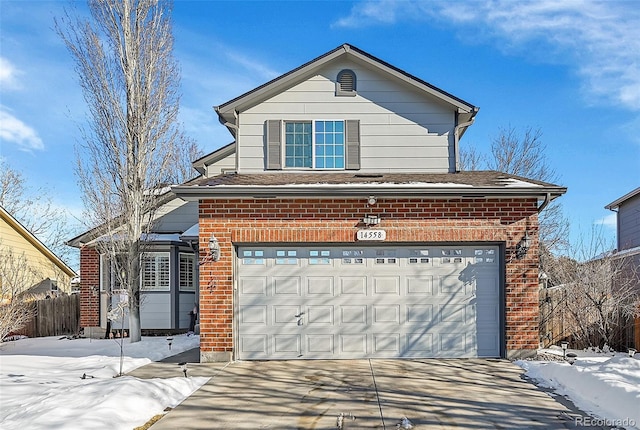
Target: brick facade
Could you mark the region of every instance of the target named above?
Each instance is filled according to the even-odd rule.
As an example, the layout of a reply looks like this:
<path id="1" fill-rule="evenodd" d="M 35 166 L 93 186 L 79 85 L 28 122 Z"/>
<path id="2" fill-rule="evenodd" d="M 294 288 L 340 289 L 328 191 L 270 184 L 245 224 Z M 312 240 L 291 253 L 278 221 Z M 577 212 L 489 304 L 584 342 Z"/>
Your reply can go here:
<path id="1" fill-rule="evenodd" d="M 209 238 L 214 234 L 222 248 L 219 262 L 205 262 L 200 268 L 200 349 L 204 361 L 213 357 L 231 357 L 233 349 L 233 278 L 234 246 L 238 244 L 259 243 L 353 243 L 362 218 L 369 213 L 381 216 L 381 223 L 376 228 L 385 229 L 388 243 L 487 242 L 503 244 L 505 248 L 505 323 L 507 356 L 520 355 L 535 351 L 538 346 L 538 235 L 537 200 L 533 198 L 397 199 L 380 198 L 375 206 L 368 206 L 366 198 L 350 199 L 217 199 L 201 200 L 199 212 L 201 257 L 206 255 Z M 515 246 L 527 231 L 533 243 L 524 259 L 515 259 Z"/>
<path id="2" fill-rule="evenodd" d="M 88 247 L 83 247 L 80 251 L 80 277 L 81 281 L 80 288 L 80 327 L 96 327 L 100 325 L 99 305 L 100 297 L 100 256 L 96 249 Z"/>

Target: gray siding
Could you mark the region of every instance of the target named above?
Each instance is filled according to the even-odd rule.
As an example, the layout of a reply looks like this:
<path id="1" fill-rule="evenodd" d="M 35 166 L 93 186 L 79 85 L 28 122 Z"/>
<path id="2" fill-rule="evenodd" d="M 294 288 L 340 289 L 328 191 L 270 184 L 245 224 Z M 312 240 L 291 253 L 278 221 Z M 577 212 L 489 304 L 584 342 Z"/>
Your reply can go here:
<path id="1" fill-rule="evenodd" d="M 171 295 L 169 291 L 165 293 L 149 293 L 143 294 L 142 302 L 140 311 L 141 317 L 141 324 L 144 329 L 168 329 L 172 328 L 171 319 Z"/>
<path id="2" fill-rule="evenodd" d="M 455 112 L 439 100 L 418 94 L 402 83 L 360 64 L 345 62 L 339 64 L 333 64 L 322 70 L 315 76 L 240 114 L 240 129 L 238 135 L 238 171 L 246 173 L 264 171 L 264 133 L 265 121 L 274 119 L 291 120 L 360 120 L 361 150 L 361 172 L 424 172 L 443 173 L 455 171 L 455 157 L 453 149 L 453 129 L 455 125 Z M 357 74 L 357 97 L 335 96 L 335 78 L 341 69 L 351 69 Z"/>
<path id="3" fill-rule="evenodd" d="M 640 194 L 629 199 L 620 205 L 618 212 L 618 249 L 622 250 L 640 246 Z"/>
<path id="4" fill-rule="evenodd" d="M 198 222 L 198 202 L 186 202 L 176 197 L 175 199 L 161 207 L 158 212 L 159 217 L 153 231 L 156 233 L 181 233 Z"/>
<path id="5" fill-rule="evenodd" d="M 234 152 L 228 156 L 214 163 L 210 164 L 206 166 L 206 177 L 212 177 L 220 174 L 224 171 L 236 171 L 236 157 Z"/>
<path id="6" fill-rule="evenodd" d="M 178 328 L 183 329 L 189 329 L 190 317 L 189 312 L 193 310 L 196 300 L 196 294 L 188 292 L 181 292 L 179 295 L 178 318 Z"/>

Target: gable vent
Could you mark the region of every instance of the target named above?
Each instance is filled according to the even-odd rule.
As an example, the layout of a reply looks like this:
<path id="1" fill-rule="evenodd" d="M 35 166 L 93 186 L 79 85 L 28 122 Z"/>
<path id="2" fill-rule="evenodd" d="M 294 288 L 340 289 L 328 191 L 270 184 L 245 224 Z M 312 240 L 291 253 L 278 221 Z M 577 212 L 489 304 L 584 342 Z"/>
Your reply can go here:
<path id="1" fill-rule="evenodd" d="M 336 95 L 349 96 L 356 96 L 356 76 L 353 71 L 348 69 L 344 69 L 338 73 L 337 77 L 336 86 Z"/>

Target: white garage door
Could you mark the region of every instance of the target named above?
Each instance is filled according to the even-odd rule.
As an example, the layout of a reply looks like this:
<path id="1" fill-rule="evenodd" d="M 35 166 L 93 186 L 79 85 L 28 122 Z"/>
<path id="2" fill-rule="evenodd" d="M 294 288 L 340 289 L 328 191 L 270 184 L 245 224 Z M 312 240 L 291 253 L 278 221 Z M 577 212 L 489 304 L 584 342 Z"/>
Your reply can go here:
<path id="1" fill-rule="evenodd" d="M 310 359 L 468 357 L 496 357 L 500 356 L 499 254 L 497 246 L 451 246 L 442 247 L 331 247 L 238 247 L 237 282 L 238 359 Z"/>

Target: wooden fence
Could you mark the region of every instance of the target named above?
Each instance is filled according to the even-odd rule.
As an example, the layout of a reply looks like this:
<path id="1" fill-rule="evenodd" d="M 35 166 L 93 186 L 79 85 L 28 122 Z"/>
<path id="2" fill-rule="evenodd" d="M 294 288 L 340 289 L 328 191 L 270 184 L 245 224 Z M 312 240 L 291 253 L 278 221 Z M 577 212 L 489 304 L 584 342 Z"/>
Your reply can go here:
<path id="1" fill-rule="evenodd" d="M 80 299 L 79 294 L 71 294 L 52 298 L 35 301 L 32 305 L 35 310 L 35 318 L 23 328 L 20 333 L 30 337 L 40 337 L 66 335 L 77 334 L 80 329 Z"/>

